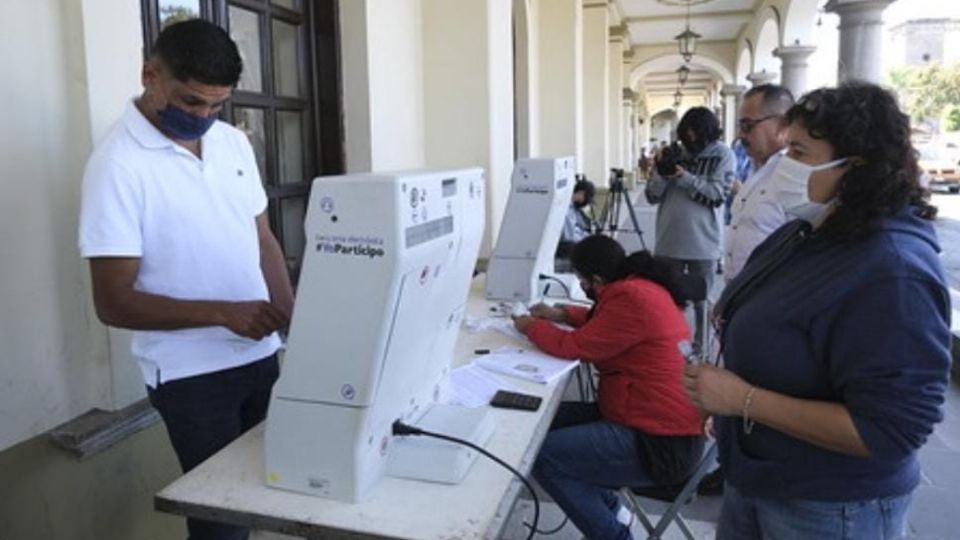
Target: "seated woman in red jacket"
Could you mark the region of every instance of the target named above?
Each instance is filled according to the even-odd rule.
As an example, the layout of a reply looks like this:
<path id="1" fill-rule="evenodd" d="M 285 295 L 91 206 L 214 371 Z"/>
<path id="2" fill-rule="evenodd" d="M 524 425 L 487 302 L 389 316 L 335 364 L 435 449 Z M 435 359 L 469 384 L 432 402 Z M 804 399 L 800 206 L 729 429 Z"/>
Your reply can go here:
<path id="1" fill-rule="evenodd" d="M 573 247 L 571 262 L 586 295 L 595 302 L 593 308 L 533 306 L 530 317 L 516 317 L 514 325 L 542 350 L 559 358 L 577 359 L 592 364 L 599 374 L 598 403 L 566 402 L 561 405 L 534 466 L 532 474 L 588 539 L 630 539 L 629 527 L 617 519 L 620 504 L 615 492 L 618 488 L 677 484 L 689 475 L 703 451 L 701 417 L 687 397 L 681 382 L 685 362 L 677 346 L 691 334 L 680 308 L 686 301 L 673 279 L 670 268 L 644 250 L 628 256 L 617 242 L 605 236 L 590 236 Z M 568 323 L 574 330 L 561 329 L 552 322 Z"/>

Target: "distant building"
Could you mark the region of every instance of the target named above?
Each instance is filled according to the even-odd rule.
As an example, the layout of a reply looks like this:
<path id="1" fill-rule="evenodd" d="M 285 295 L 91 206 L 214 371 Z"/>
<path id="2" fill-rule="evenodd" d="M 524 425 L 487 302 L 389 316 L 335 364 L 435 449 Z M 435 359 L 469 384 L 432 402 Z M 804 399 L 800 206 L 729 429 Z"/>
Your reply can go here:
<path id="1" fill-rule="evenodd" d="M 948 65 L 960 62 L 960 19 L 942 18 L 926 18 L 910 20 L 890 28 L 890 47 L 888 51 L 888 67 L 893 68 L 922 66 L 933 64 Z"/>

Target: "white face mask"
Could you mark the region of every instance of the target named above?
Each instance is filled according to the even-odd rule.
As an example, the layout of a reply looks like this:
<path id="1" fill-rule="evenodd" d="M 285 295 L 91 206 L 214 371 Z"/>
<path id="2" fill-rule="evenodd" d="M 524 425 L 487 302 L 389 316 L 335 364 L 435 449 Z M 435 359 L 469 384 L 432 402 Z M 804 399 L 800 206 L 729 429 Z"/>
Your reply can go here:
<path id="1" fill-rule="evenodd" d="M 809 197 L 809 179 L 814 172 L 831 169 L 847 162 L 849 158 L 843 158 L 816 166 L 808 165 L 783 155 L 773 171 L 771 181 L 777 190 L 777 199 L 789 213 L 807 221 L 814 222 L 824 214 L 833 204 L 832 200 L 824 203 L 812 202 Z"/>

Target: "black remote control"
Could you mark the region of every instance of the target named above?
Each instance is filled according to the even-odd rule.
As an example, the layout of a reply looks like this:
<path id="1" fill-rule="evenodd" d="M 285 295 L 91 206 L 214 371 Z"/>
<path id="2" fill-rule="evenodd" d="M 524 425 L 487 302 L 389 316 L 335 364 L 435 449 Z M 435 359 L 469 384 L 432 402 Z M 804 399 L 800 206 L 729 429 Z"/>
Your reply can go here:
<path id="1" fill-rule="evenodd" d="M 494 407 L 534 411 L 538 409 L 542 401 L 542 398 L 532 395 L 502 390 L 498 390 L 489 404 Z"/>

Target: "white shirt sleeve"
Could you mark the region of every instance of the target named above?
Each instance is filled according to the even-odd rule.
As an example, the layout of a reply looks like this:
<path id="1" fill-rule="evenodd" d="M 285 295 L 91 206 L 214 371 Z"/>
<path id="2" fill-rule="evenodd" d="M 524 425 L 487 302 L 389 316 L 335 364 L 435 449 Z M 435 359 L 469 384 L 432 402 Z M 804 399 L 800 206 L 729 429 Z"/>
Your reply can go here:
<path id="1" fill-rule="evenodd" d="M 83 180 L 79 225 L 79 246 L 82 257 L 142 257 L 142 230 L 143 190 L 137 178 L 117 162 L 101 155 L 94 155 L 87 164 Z"/>

